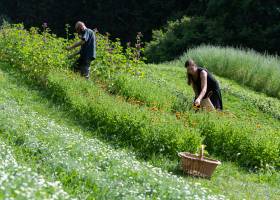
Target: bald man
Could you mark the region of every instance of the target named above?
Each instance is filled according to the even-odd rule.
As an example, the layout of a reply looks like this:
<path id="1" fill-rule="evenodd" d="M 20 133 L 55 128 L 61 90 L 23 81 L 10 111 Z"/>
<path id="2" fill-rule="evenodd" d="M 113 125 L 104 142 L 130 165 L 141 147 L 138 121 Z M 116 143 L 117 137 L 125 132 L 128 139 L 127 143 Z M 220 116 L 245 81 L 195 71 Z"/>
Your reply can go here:
<path id="1" fill-rule="evenodd" d="M 87 79 L 89 79 L 90 69 L 90 65 L 92 61 L 96 58 L 96 39 L 95 32 L 90 29 L 86 27 L 84 23 L 80 21 L 78 21 L 75 25 L 75 29 L 77 33 L 78 33 L 81 40 L 77 42 L 71 46 L 66 48 L 67 50 L 71 50 L 81 46 L 80 50 L 70 56 L 80 55 L 73 67 L 75 72 L 78 72 Z"/>

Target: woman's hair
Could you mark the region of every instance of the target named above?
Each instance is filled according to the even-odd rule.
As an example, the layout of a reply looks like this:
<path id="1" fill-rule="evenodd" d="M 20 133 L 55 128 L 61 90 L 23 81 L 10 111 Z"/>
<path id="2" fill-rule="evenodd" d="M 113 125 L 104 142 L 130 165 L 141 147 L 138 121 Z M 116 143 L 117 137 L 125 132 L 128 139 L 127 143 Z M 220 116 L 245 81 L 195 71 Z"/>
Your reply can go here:
<path id="1" fill-rule="evenodd" d="M 185 63 L 185 68 L 186 68 L 191 65 L 194 65 L 195 63 L 192 59 L 188 59 Z"/>
<path id="2" fill-rule="evenodd" d="M 185 63 L 185 68 L 186 68 L 191 65 L 194 65 L 195 63 L 192 59 L 188 59 Z M 187 81 L 188 85 L 191 85 L 193 81 L 192 77 L 193 76 L 188 73 L 187 76 Z"/>
<path id="3" fill-rule="evenodd" d="M 193 80 L 192 81 L 192 76 L 189 74 L 187 74 L 187 84 L 190 85 L 192 84 Z"/>

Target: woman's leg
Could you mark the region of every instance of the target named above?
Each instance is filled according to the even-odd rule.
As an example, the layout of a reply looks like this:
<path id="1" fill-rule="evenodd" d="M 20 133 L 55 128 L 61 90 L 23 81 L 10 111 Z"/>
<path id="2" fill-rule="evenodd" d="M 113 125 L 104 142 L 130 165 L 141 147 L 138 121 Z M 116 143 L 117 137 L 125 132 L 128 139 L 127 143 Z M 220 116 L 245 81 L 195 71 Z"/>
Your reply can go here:
<path id="1" fill-rule="evenodd" d="M 222 100 L 222 99 L 220 91 L 213 91 L 212 95 L 209 97 L 212 103 L 215 108 L 221 110 L 223 109 Z"/>

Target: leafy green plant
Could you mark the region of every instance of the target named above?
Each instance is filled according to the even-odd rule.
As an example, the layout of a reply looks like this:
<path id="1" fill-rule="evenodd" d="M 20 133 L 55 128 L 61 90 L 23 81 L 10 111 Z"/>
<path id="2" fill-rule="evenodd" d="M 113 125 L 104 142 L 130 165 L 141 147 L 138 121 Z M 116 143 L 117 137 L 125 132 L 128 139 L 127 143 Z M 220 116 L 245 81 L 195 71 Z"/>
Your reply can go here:
<path id="1" fill-rule="evenodd" d="M 96 131 L 81 129 L 81 125 L 76 123 L 76 116 L 70 117 L 69 108 L 66 112 L 60 104 L 55 105 L 45 97 L 45 91 L 34 90 L 28 85 L 24 84 L 24 76 L 15 70 L 10 68 L 8 63 L 0 63 L 0 96 L 1 108 L 6 110 L 0 113 L 2 118 L 0 122 L 7 131 L 1 132 L 0 136 L 2 142 L 7 144 L 3 147 L 8 150 L 10 144 L 14 158 L 17 160 L 18 166 L 25 166 L 30 167 L 32 171 L 40 171 L 40 174 L 51 181 L 53 180 L 62 182 L 65 191 L 74 197 L 82 198 L 91 195 L 95 197 L 103 197 L 107 195 L 112 199 L 119 194 L 125 194 L 126 198 L 129 191 L 141 191 L 141 188 L 145 188 L 150 191 L 148 184 L 155 183 L 157 184 L 151 188 L 160 188 L 155 195 L 164 200 L 164 195 L 173 188 L 179 188 L 178 181 L 184 179 L 183 186 L 190 185 L 187 191 L 194 187 L 200 191 L 206 191 L 207 199 L 212 192 L 218 195 L 222 198 L 220 194 L 225 195 L 225 198 L 236 199 L 248 198 L 259 200 L 266 198 L 268 196 L 272 199 L 278 199 L 280 191 L 278 186 L 280 174 L 273 170 L 265 171 L 261 170 L 256 173 L 249 172 L 238 167 L 233 163 L 222 160 L 222 164 L 216 170 L 211 180 L 197 179 L 190 177 L 179 178 L 174 175 L 172 183 L 169 174 L 164 170 L 171 170 L 173 173 L 178 164 L 178 160 L 170 161 L 163 157 L 153 156 L 153 161 L 149 160 L 149 164 L 134 158 L 134 153 L 110 147 L 106 142 L 102 142 L 95 137 Z M 113 186 L 114 180 L 118 183 L 126 183 L 127 179 L 129 184 L 133 181 L 134 188 L 123 186 L 120 188 Z M 8 188 L 5 184 L 3 192 L 15 186 L 8 178 Z M 168 198 L 179 196 L 183 192 L 180 188 L 181 192 L 175 191 Z M 110 190 L 103 192 L 98 192 L 106 187 L 110 185 Z M 65 152 L 69 152 L 73 160 L 69 160 L 70 156 L 65 157 Z M 77 173 L 84 165 L 89 167 L 84 170 Z M 88 168 L 98 169 L 101 170 L 89 172 Z M 62 165 L 61 160 L 67 161 L 67 165 Z M 9 155 L 5 150 L 1 153 L 5 156 Z M 10 166 L 9 171 L 14 174 L 14 169 Z M 127 173 L 133 169 L 138 173 Z M 197 190 L 194 190 L 194 195 L 198 195 Z M 86 179 L 84 179 L 83 173 L 87 174 Z M 94 152 L 88 156 L 88 151 Z M 60 155 L 63 159 L 56 159 Z M 24 180 L 19 183 L 21 187 Z M 11 127 L 15 128 L 11 133 Z M 151 169 L 157 170 L 153 173 Z M 20 194 L 25 195 L 27 191 Z M 7 159 L 2 159 L 4 163 Z M 30 135 L 25 138 L 24 135 Z M 31 135 L 32 139 L 28 139 Z"/>
<path id="2" fill-rule="evenodd" d="M 158 30 L 154 30 L 152 34 L 152 40 L 146 44 L 145 50 L 144 52 L 146 57 L 149 62 L 153 62 L 158 63 L 172 60 L 179 57 L 184 52 L 193 47 L 202 43 L 205 43 L 209 41 L 209 33 L 207 35 L 206 22 L 204 17 L 193 17 L 191 18 L 186 16 L 180 19 L 168 22 L 166 26 Z"/>
<path id="3" fill-rule="evenodd" d="M 271 145 L 269 144 L 280 136 L 277 132 L 279 129 L 266 126 L 260 125 L 261 121 L 249 120 L 244 118 L 240 119 L 236 118 L 232 112 L 228 110 L 224 112 L 213 113 L 209 116 L 203 112 L 199 112 L 195 114 L 192 108 L 192 98 L 193 92 L 183 88 L 187 87 L 185 81 L 182 77 L 184 73 L 182 68 L 174 67 L 172 62 L 168 68 L 161 66 L 151 66 L 144 68 L 147 75 L 143 78 L 139 79 L 134 77 L 126 76 L 115 76 L 116 80 L 109 80 L 109 89 L 112 93 L 121 95 L 128 99 L 129 103 L 132 98 L 132 103 L 139 101 L 139 104 L 149 106 L 152 111 L 170 112 L 174 112 L 177 119 L 182 121 L 199 130 L 201 135 L 205 136 L 204 142 L 208 147 L 210 153 L 214 153 L 230 160 L 238 162 L 240 165 L 255 169 L 274 167 L 279 165 L 279 159 L 277 159 L 279 152 L 279 144 Z M 241 103 L 243 107 L 248 107 L 246 103 Z M 223 81 L 222 87 L 227 87 Z M 244 116 L 244 109 L 240 111 Z M 262 141 L 261 146 L 257 141 Z M 251 154 L 246 152 L 250 149 Z M 245 112 L 251 112 L 249 109 Z M 227 93 L 224 88 L 223 92 Z M 157 71 L 152 73 L 152 70 Z M 274 101 L 270 100 L 276 105 Z M 270 122 L 263 122 L 264 124 Z M 257 131 L 256 137 L 254 136 Z M 233 107 L 232 109 L 237 109 Z"/>
<path id="4" fill-rule="evenodd" d="M 141 107 L 117 100 L 113 97 L 107 94 L 93 82 L 84 80 L 68 71 L 70 61 L 66 59 L 67 55 L 63 49 L 68 43 L 63 39 L 57 38 L 46 30 L 41 35 L 35 27 L 26 32 L 21 25 L 9 26 L 1 28 L 0 52 L 1 58 L 24 72 L 31 81 L 44 87 L 51 95 L 56 100 L 67 105 L 78 117 L 83 119 L 101 134 L 126 146 L 132 146 L 138 151 L 146 155 L 163 154 L 174 158 L 177 151 L 184 150 L 194 152 L 202 140 L 201 135 L 206 136 L 205 140 L 210 152 L 238 161 L 243 166 L 252 167 L 279 166 L 279 143 L 269 144 L 280 136 L 272 130 L 264 131 L 258 131 L 255 138 L 253 133 L 259 128 L 252 123 L 244 123 L 226 116 L 219 117 L 219 113 L 213 113 L 212 118 L 217 119 L 212 121 L 206 118 L 203 113 L 193 114 L 192 112 L 183 114 L 170 115 L 168 111 L 181 106 L 173 107 L 178 103 L 170 89 L 182 85 L 172 78 L 174 82 L 170 88 L 161 78 L 133 79 L 128 76 L 120 76 L 119 83 L 119 90 L 126 86 L 126 81 L 131 81 L 131 86 L 124 90 L 128 96 L 142 98 L 141 101 L 148 100 L 144 105 L 151 106 L 154 99 L 158 98 L 158 107 L 162 106 L 163 112 L 150 112 L 151 108 Z M 108 40 L 104 38 L 104 55 L 104 65 L 113 65 L 109 59 L 111 55 L 105 50 Z M 121 52 L 121 47 L 116 47 L 116 56 L 123 62 L 124 55 L 117 52 Z M 144 84 L 149 89 L 144 92 L 140 86 Z M 228 155 L 237 155 L 239 152 L 243 156 L 237 157 Z M 110 76 L 115 73 L 113 69 L 109 74 Z M 102 77 L 106 77 L 109 73 L 104 73 Z M 265 138 L 266 133 L 271 136 Z M 248 127 L 243 129 L 235 127 Z M 116 70 L 117 73 L 123 70 Z M 221 146 L 215 149 L 214 146 Z M 135 86 L 139 82 L 143 83 Z M 229 137 L 229 141 L 224 140 Z"/>
<path id="5" fill-rule="evenodd" d="M 68 54 L 64 48 L 78 39 L 77 35 L 72 41 L 68 39 L 68 27 L 66 27 L 67 39 L 59 38 L 55 35 L 51 33 L 46 23 L 44 23 L 42 32 L 37 28 L 32 27 L 30 30 L 25 30 L 22 24 L 13 25 L 5 24 L 1 27 L 0 33 L 2 58 L 14 65 L 21 65 L 23 70 L 29 69 L 31 78 L 39 77 L 35 74 L 46 75 L 50 69 L 70 69 L 73 63 L 74 59 L 68 59 Z M 109 40 L 109 35 L 103 35 L 97 32 L 97 47 L 98 55 L 92 66 L 92 71 L 96 77 L 110 78 L 117 73 L 126 73 L 142 75 L 140 66 L 144 64 L 141 58 L 133 54 L 134 56 L 130 55 L 124 52 L 135 52 L 137 47 L 129 47 L 125 50 L 122 46 L 118 38 L 114 41 Z"/>
<path id="6" fill-rule="evenodd" d="M 27 89 L 23 89 L 22 85 L 14 85 L 6 80 L 1 81 L 0 93 L 1 109 L 5 112 L 0 112 L 0 169 L 1 181 L 0 196 L 9 199 L 97 199 L 153 199 L 157 198 L 164 199 L 186 199 L 194 197 L 224 199 L 224 195 L 214 195 L 212 191 L 197 184 L 194 184 L 183 178 L 167 172 L 144 161 L 139 161 L 133 152 L 114 147 L 87 134 L 89 133 L 78 126 L 73 127 L 56 119 L 52 114 L 58 112 L 51 112 L 48 107 L 42 112 L 41 108 L 46 105 L 38 100 L 39 96 L 34 95 L 35 91 L 31 91 Z M 17 103 L 20 95 L 25 104 Z M 98 131 L 91 131 L 90 133 L 96 135 Z M 65 117 L 62 121 L 66 122 Z M 49 179 L 53 181 L 46 181 Z"/>
<path id="7" fill-rule="evenodd" d="M 48 88 L 51 92 L 54 98 L 72 108 L 78 117 L 82 118 L 100 131 L 100 133 L 129 146 L 133 146 L 138 151 L 145 154 L 147 156 L 154 154 L 163 154 L 167 156 L 173 157 L 177 156 L 176 152 L 185 150 L 193 152 L 197 149 L 202 140 L 196 130 L 189 128 L 187 130 L 182 122 L 174 120 L 176 118 L 167 114 L 163 114 L 156 112 L 151 113 L 149 110 L 124 102 L 116 100 L 91 83 L 70 74 L 66 76 L 53 73 L 48 76 Z"/>

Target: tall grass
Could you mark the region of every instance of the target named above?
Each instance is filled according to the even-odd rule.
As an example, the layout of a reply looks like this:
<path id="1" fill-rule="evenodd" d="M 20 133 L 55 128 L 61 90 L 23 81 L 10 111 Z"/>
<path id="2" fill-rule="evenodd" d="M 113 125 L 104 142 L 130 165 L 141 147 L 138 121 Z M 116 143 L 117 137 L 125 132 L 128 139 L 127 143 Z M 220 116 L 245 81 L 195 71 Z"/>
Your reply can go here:
<path id="1" fill-rule="evenodd" d="M 0 199 L 69 199 L 73 196 L 77 199 L 169 199 L 192 199 L 196 197 L 200 199 L 225 199 L 222 195 L 212 195 L 211 191 L 177 176 L 173 175 L 142 161 L 138 161 L 133 153 L 113 147 L 95 138 L 90 137 L 88 132 L 77 127 L 68 126 L 67 119 L 61 119 L 64 123 L 53 118 L 53 114 L 50 108 L 42 108 L 41 98 L 33 91 L 12 83 L 4 78 L 0 82 L 0 100 L 1 104 L 0 121 Z M 98 134 L 95 132 L 90 132 L 90 134 Z"/>
<path id="2" fill-rule="evenodd" d="M 194 153 L 201 144 L 202 138 L 197 130 L 185 127 L 185 124 L 176 120 L 175 116 L 163 113 L 151 112 L 147 109 L 131 105 L 126 102 L 119 101 L 115 98 L 107 94 L 93 83 L 71 73 L 67 69 L 69 63 L 66 60 L 67 55 L 65 51 L 61 50 L 66 44 L 66 42 L 52 35 L 47 35 L 49 39 L 47 43 L 42 42 L 44 33 L 26 31 L 22 26 L 11 27 L 3 28 L 0 32 L 0 47 L 6 46 L 6 49 L 0 48 L 0 57 L 6 58 L 4 60 L 20 70 L 30 81 L 43 87 L 51 94 L 50 96 L 65 104 L 79 117 L 103 134 L 107 136 L 112 140 L 117 141 L 128 146 L 132 146 L 144 156 L 148 157 L 154 154 L 164 154 L 164 155 L 177 158 L 177 152 L 185 150 Z M 56 54 L 51 51 L 51 47 L 55 48 L 57 42 L 61 48 L 57 47 Z M 119 57 L 122 53 L 113 53 L 112 56 Z M 127 60 L 122 63 L 118 63 L 122 66 L 127 62 L 132 60 Z M 58 55 L 64 62 L 59 62 Z M 113 65 L 105 66 L 109 69 Z M 36 56 L 37 51 L 41 56 Z M 32 45 L 38 47 L 32 49 Z M 23 33 L 26 37 L 22 37 Z"/>
<path id="3" fill-rule="evenodd" d="M 207 150 L 212 153 L 223 156 L 226 159 L 235 161 L 244 166 L 249 166 L 253 168 L 258 167 L 262 167 L 266 168 L 266 164 L 270 163 L 273 166 L 279 166 L 279 156 L 280 144 L 277 139 L 279 139 L 278 129 L 272 128 L 272 126 L 262 126 L 270 121 L 261 119 L 251 119 L 249 120 L 244 117 L 242 119 L 233 117 L 228 113 L 214 113 L 210 115 L 203 113 L 194 113 L 187 110 L 181 110 L 189 112 L 177 112 L 176 116 L 187 123 L 198 129 L 205 138 L 204 143 L 207 144 Z M 176 97 L 172 90 L 177 90 L 182 93 L 188 99 L 193 92 L 183 90 L 187 87 L 183 78 L 185 75 L 183 69 L 175 68 L 172 66 L 166 67 L 162 66 L 146 69 L 147 77 L 139 79 L 128 76 L 119 77 L 111 83 L 114 93 L 122 95 L 126 98 L 134 98 L 141 101 L 145 105 L 152 107 L 156 104 L 163 112 L 180 111 L 180 107 L 187 107 L 184 101 L 191 102 L 191 100 L 180 97 Z M 263 105 L 266 98 L 261 101 L 256 102 L 257 107 Z M 235 108 L 231 107 L 231 111 L 240 112 L 240 108 Z M 270 112 L 267 107 L 260 108 L 265 112 Z M 241 103 L 242 109 L 249 105 Z M 253 99 L 260 97 L 254 94 Z M 252 114 L 255 111 L 248 109 Z M 156 70 L 153 74 L 152 70 Z M 273 116 L 278 113 L 276 111 Z"/>
<path id="4" fill-rule="evenodd" d="M 251 50 L 246 50 L 227 47 L 223 47 L 207 46 L 203 45 L 196 48 L 188 50 L 185 54 L 180 57 L 176 64 L 181 65 L 189 58 L 193 59 L 200 65 L 204 66 L 211 71 L 218 75 L 232 79 L 243 85 L 249 86 L 255 90 L 265 93 L 270 96 L 280 98 L 280 59 L 276 56 L 263 55 Z"/>
<path id="5" fill-rule="evenodd" d="M 92 82 L 84 80 L 62 69 L 67 67 L 64 65 L 57 65 L 57 60 L 55 55 L 50 54 L 49 61 L 53 61 L 47 65 L 42 67 L 41 65 L 50 50 L 47 51 L 34 40 L 25 41 L 26 50 L 22 51 L 22 47 L 23 38 L 18 38 L 19 33 L 22 33 L 22 29 L 17 33 L 17 29 L 4 29 L 1 36 L 3 40 L 0 40 L 0 46 L 8 45 L 5 50 L 0 48 L 0 56 L 3 55 L 8 62 L 25 73 L 27 77 L 31 78 L 33 82 L 44 87 L 45 91 L 49 92 L 51 97 L 66 105 L 81 119 L 90 124 L 105 136 L 126 146 L 132 146 L 140 153 L 148 157 L 154 154 L 163 154 L 174 158 L 177 151 L 187 151 L 194 152 L 201 143 L 202 139 L 200 133 L 204 136 L 214 138 L 214 140 L 208 139 L 208 145 L 214 153 L 225 155 L 229 159 L 239 162 L 241 165 L 249 167 L 265 167 L 266 165 L 280 166 L 279 154 L 280 140 L 271 145 L 271 141 L 277 140 L 280 136 L 269 131 L 264 133 L 261 129 L 257 131 L 255 126 L 251 126 L 247 123 L 245 123 L 219 116 L 207 118 L 190 113 L 186 116 L 188 121 L 177 120 L 175 116 L 171 116 L 169 113 L 151 112 L 147 109 L 132 105 L 126 102 L 119 101 L 114 97 L 107 94 Z M 150 92 L 140 94 L 143 99 L 150 95 L 151 103 L 155 95 L 162 96 L 161 90 L 157 90 L 153 83 L 148 83 L 144 85 L 149 86 Z M 31 47 L 34 42 L 37 46 L 42 56 L 38 57 L 34 55 L 30 56 Z M 42 39 L 40 34 L 36 32 L 34 37 L 29 33 L 23 31 L 28 36 L 37 38 L 38 40 Z M 167 91 L 165 93 L 166 98 L 159 101 L 168 101 L 172 94 Z M 48 41 L 56 43 L 57 41 L 51 35 Z M 174 99 L 170 98 L 169 108 L 175 102 Z M 251 137 L 255 131 L 257 138 Z M 133 84 L 140 80 L 132 80 Z M 217 145 L 221 146 L 221 148 L 213 148 Z M 135 92 L 131 96 L 137 97 Z M 268 133 L 267 137 L 260 137 Z M 228 140 L 227 144 L 224 140 L 224 137 Z M 242 128 L 235 129 L 237 125 Z M 65 52 L 59 52 L 64 56 Z M 125 91 L 131 91 L 130 87 Z M 240 138 L 244 139 L 241 144 Z M 258 138 L 262 139 L 260 144 Z M 210 126 L 203 126 L 208 123 Z M 249 149 L 252 153 L 248 154 Z M 240 156 L 236 157 L 239 152 Z M 61 41 L 61 45 L 65 44 Z"/>
<path id="6" fill-rule="evenodd" d="M 141 78 L 125 74 L 121 75 L 107 81 L 108 86 L 107 90 L 111 93 L 121 95 L 126 98 L 129 102 L 134 103 L 141 105 L 145 105 L 155 110 L 160 110 L 164 111 L 173 112 L 185 110 L 189 110 L 192 105 L 191 100 L 184 92 L 177 90 L 174 86 L 170 86 L 165 80 L 161 79 L 154 78 L 153 76 L 147 75 Z"/>
<path id="7" fill-rule="evenodd" d="M 105 143 L 91 137 L 95 132 L 91 131 L 81 130 L 81 126 L 77 125 L 75 118 L 70 117 L 68 111 L 64 111 L 59 105 L 55 105 L 46 98 L 43 91 L 37 91 L 22 83 L 25 79 L 5 65 L 0 64 L 0 98 L 1 103 L 8 102 L 5 105 L 18 110 L 24 109 L 27 121 L 32 122 L 32 129 L 36 127 L 36 135 L 42 130 L 48 130 L 48 134 L 44 133 L 38 134 L 45 137 L 39 137 L 41 142 L 48 143 L 56 155 L 57 151 L 54 146 L 64 147 L 74 156 L 79 156 L 72 159 L 78 160 L 82 156 L 84 161 L 95 167 L 104 166 L 103 163 L 114 158 L 111 163 L 113 167 L 107 168 L 110 171 L 98 171 L 94 174 L 88 172 L 89 176 L 86 178 L 94 177 L 93 180 L 105 181 L 105 185 L 97 184 L 102 187 L 108 185 L 110 186 L 110 194 L 104 192 L 102 196 L 110 195 L 110 199 L 113 199 L 112 191 L 130 191 L 139 188 L 135 182 L 140 179 L 148 183 L 149 179 L 143 172 L 143 167 L 148 165 L 143 162 L 138 163 L 142 166 L 133 184 L 133 188 L 123 186 L 123 189 L 112 188 L 111 179 L 109 174 L 115 173 L 119 174 L 114 180 L 120 183 L 117 177 L 121 177 L 122 182 L 125 180 L 120 171 L 125 173 L 125 177 L 130 175 L 123 169 L 122 164 L 118 165 L 119 161 L 123 163 L 124 160 L 131 165 L 136 162 L 127 161 L 127 157 L 134 157 L 129 152 L 111 148 Z M 191 186 L 200 184 L 204 187 L 208 188 L 216 194 L 223 194 L 228 199 L 264 199 L 268 197 L 271 199 L 278 199 L 280 193 L 279 182 L 280 174 L 268 172 L 266 173 L 250 173 L 239 168 L 232 163 L 223 162 L 217 169 L 210 180 L 187 178 L 185 183 Z M 98 191 L 93 190 L 90 183 L 87 187 L 83 187 L 82 177 L 78 178 L 77 170 L 66 172 L 66 168 L 61 167 L 59 173 L 52 177 L 55 169 L 51 167 L 56 163 L 51 161 L 54 154 L 45 154 L 47 149 L 44 149 L 44 156 L 49 162 L 45 162 L 38 166 L 36 161 L 40 162 L 38 154 L 32 154 L 33 151 L 29 151 L 30 147 L 22 148 L 24 144 L 14 144 L 14 140 L 4 141 L 12 145 L 15 157 L 20 164 L 24 164 L 30 167 L 35 171 L 38 169 L 43 170 L 42 174 L 46 177 L 51 177 L 55 180 L 59 180 L 64 181 L 65 191 L 72 195 L 77 194 L 81 199 L 83 195 L 93 194 L 97 199 Z M 155 162 L 153 157 L 151 164 L 161 168 L 177 172 L 177 161 L 160 160 Z M 98 156 L 93 156 L 88 159 L 84 157 L 85 149 L 97 149 L 104 154 L 109 155 L 105 157 L 101 156 L 102 159 L 92 159 Z M 163 189 L 166 193 L 171 190 L 169 183 L 169 181 L 163 181 L 164 186 L 158 185 L 158 187 Z M 18 123 L 22 124 L 18 112 L 13 112 L 13 119 Z M 5 117 L 4 125 L 10 131 L 10 124 L 7 124 L 7 118 Z M 113 157 L 103 149 L 112 149 Z M 117 157 L 116 154 L 125 156 L 125 159 Z M 0 115 L 7 114 L 7 112 L 1 112 Z M 116 168 L 122 168 L 117 173 Z M 152 176 L 150 170 L 147 175 Z M 161 174 L 166 177 L 166 172 Z M 50 135 L 56 138 L 54 141 Z M 38 152 L 41 146 L 37 146 Z M 11 102 L 18 102 L 18 104 L 10 103 Z M 172 194 L 177 196 L 178 192 Z M 157 196 L 163 199 L 162 195 Z M 171 187 L 174 187 L 173 183 L 171 183 Z M 22 131 L 23 126 L 19 127 Z M 1 139 L 5 138 L 3 134 Z M 27 127 L 29 131 L 31 127 Z M 97 189 L 101 187 L 94 187 Z M 4 71 L 2 74 L 1 69 Z M 77 152 L 83 152 L 82 154 Z"/>

